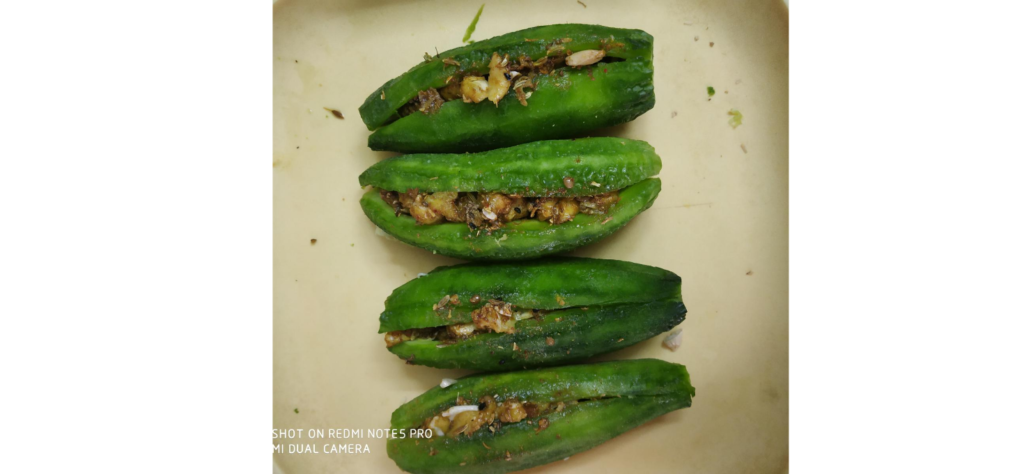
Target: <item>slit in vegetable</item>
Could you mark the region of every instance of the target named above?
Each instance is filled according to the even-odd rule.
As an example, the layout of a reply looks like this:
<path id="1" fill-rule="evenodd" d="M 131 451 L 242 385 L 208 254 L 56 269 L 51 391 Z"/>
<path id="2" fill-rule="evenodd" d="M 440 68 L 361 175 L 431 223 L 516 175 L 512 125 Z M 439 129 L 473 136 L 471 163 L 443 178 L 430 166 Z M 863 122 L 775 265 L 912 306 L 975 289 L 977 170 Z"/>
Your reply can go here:
<path id="1" fill-rule="evenodd" d="M 619 201 L 618 191 L 588 196 L 564 197 L 526 197 L 493 192 L 466 193 L 450 192 L 422 193 L 415 189 L 402 193 L 394 191 L 380 190 L 381 198 L 395 209 L 396 215 L 407 214 L 414 218 L 419 225 L 439 224 L 445 222 L 464 222 L 472 229 L 496 229 L 511 221 L 530 218 L 554 224 L 560 224 L 571 221 L 576 214 L 604 215 Z"/>
<path id="2" fill-rule="evenodd" d="M 443 326 L 392 331 L 385 334 L 385 342 L 388 348 L 412 340 L 433 340 L 439 342 L 440 347 L 472 338 L 477 335 L 490 332 L 505 333 L 514 333 L 516 322 L 529 319 L 541 318 L 545 312 L 537 310 L 516 310 L 511 304 L 498 300 L 493 299 L 471 312 L 472 323 L 459 323 Z M 434 307 L 435 311 L 444 311 L 444 304 Z"/>
<path id="3" fill-rule="evenodd" d="M 492 433 L 500 430 L 503 425 L 521 423 L 536 424 L 538 433 L 549 427 L 549 421 L 545 417 L 553 413 L 559 413 L 570 407 L 590 400 L 577 400 L 566 402 L 541 402 L 521 401 L 515 398 L 498 401 L 492 396 L 486 395 L 479 398 L 476 403 L 459 396 L 455 405 L 425 420 L 421 428 L 433 430 L 436 436 L 456 437 L 463 435 L 469 437 L 481 429 L 486 429 Z"/>
<path id="4" fill-rule="evenodd" d="M 573 52 L 565 47 L 561 39 L 548 48 L 546 56 L 535 61 L 524 55 L 512 60 L 506 55 L 492 54 L 485 74 L 474 74 L 463 69 L 461 63 L 448 58 L 442 60 L 445 65 L 460 68 L 447 78 L 445 86 L 440 88 L 430 88 L 420 92 L 398 110 L 398 116 L 403 117 L 419 112 L 428 115 L 435 114 L 446 101 L 461 100 L 466 103 L 478 103 L 488 100 L 496 106 L 511 91 L 522 106 L 528 106 L 528 100 L 536 86 L 536 80 L 539 75 L 564 74 L 564 68 L 576 68 L 620 61 L 625 59 L 606 55 L 606 48 L 619 47 L 621 43 L 605 42 L 602 49 L 585 50 Z"/>

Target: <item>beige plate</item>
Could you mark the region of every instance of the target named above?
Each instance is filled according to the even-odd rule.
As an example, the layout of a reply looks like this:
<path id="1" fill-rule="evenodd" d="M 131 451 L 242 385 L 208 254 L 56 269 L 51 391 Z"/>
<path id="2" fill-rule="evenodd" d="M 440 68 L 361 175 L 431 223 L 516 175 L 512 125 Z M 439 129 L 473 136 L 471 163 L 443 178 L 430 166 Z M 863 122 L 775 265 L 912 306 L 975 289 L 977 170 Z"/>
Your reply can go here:
<path id="1" fill-rule="evenodd" d="M 664 267 L 680 275 L 688 315 L 683 327 L 683 347 L 673 353 L 661 347 L 661 336 L 603 358 L 658 358 L 687 365 L 698 393 L 691 408 L 671 413 L 592 450 L 533 471 L 558 472 L 686 472 L 703 473 L 786 472 L 788 465 L 788 12 L 783 3 L 770 1 L 676 2 L 586 0 L 522 0 L 487 4 L 473 38 L 481 39 L 537 25 L 572 22 L 644 29 L 655 37 L 656 107 L 630 124 L 600 132 L 649 141 L 663 159 L 663 191 L 652 207 L 615 235 L 574 255 L 619 259 Z M 390 291 L 421 273 L 456 261 L 376 236 L 372 225 L 360 210 L 357 177 L 365 168 L 390 154 L 371 152 L 366 145 L 368 133 L 356 110 L 371 91 L 421 61 L 424 53 L 457 47 L 480 2 L 283 0 L 274 6 L 274 428 L 387 428 L 392 410 L 446 378 L 467 373 L 407 365 L 386 351 L 377 318 Z M 369 445 L 370 454 L 276 454 L 275 463 L 287 474 L 334 472 L 399 472 L 386 455 L 384 439 L 314 440 L 274 440 L 285 445 L 312 442 L 320 452 L 324 444 L 356 443 Z M 728 125 L 730 108 L 741 111 L 744 121 L 736 130 Z M 339 109 L 346 119 L 334 118 L 324 107 Z M 705 87 L 713 86 L 718 93 L 709 101 Z"/>

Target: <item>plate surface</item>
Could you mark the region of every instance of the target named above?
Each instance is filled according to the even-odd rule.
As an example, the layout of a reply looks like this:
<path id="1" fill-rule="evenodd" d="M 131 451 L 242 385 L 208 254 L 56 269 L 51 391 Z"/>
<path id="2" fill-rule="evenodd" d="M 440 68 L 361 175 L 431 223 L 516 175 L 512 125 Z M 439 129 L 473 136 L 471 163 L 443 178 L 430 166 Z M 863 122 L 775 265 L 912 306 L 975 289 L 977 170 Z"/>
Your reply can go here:
<path id="1" fill-rule="evenodd" d="M 680 274 L 688 315 L 683 327 L 683 347 L 673 353 L 662 347 L 660 337 L 599 359 L 653 357 L 687 365 L 697 392 L 692 407 L 665 416 L 572 459 L 525 472 L 614 472 L 775 473 L 788 471 L 788 13 L 784 3 L 771 1 L 677 2 L 586 0 L 534 1 L 488 2 L 473 36 L 477 40 L 536 25 L 573 22 L 645 29 L 655 37 L 655 108 L 633 122 L 599 132 L 651 142 L 663 159 L 663 191 L 653 207 L 612 237 L 578 251 L 574 255 L 627 260 L 666 268 Z M 446 378 L 469 373 L 407 365 L 386 351 L 377 318 L 390 291 L 419 274 L 457 261 L 379 237 L 359 206 L 358 174 L 389 154 L 370 151 L 365 144 L 369 133 L 358 116 L 357 106 L 380 84 L 406 71 L 427 53 L 457 47 L 479 4 L 453 1 L 346 1 L 284 0 L 274 5 L 274 428 L 387 429 L 392 410 Z M 400 472 L 386 456 L 384 439 L 325 440 L 274 440 L 283 444 L 368 444 L 370 454 L 275 454 L 274 461 L 286 474 L 333 472 Z M 742 112 L 743 124 L 734 129 L 728 123 L 731 108 Z M 324 107 L 340 110 L 346 119 L 336 119 Z M 717 91 L 710 101 L 707 86 Z"/>

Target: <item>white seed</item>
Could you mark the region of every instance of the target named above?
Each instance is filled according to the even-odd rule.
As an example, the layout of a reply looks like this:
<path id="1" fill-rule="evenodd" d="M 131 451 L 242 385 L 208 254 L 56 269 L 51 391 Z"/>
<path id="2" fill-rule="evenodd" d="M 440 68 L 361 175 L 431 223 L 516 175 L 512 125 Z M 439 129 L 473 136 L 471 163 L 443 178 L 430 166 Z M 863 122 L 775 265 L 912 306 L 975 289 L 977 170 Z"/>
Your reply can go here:
<path id="1" fill-rule="evenodd" d="M 460 413 L 468 411 L 479 411 L 479 407 L 476 405 L 464 405 L 460 406 L 454 406 L 445 411 L 441 413 L 441 415 L 450 419 L 453 418 Z"/>
<path id="2" fill-rule="evenodd" d="M 466 323 L 464 324 L 454 324 L 448 327 L 455 335 L 460 336 L 470 336 L 475 332 L 476 328 L 473 323 Z"/>
<path id="3" fill-rule="evenodd" d="M 443 378 L 440 384 L 441 389 L 442 388 L 446 388 L 458 382 L 454 379 L 448 378 Z"/>
<path id="4" fill-rule="evenodd" d="M 672 331 L 664 338 L 663 342 L 663 346 L 672 351 L 676 351 L 681 345 L 681 328 L 677 328 Z"/>
<path id="5" fill-rule="evenodd" d="M 566 58 L 566 65 L 573 67 L 577 67 L 589 65 L 596 63 L 602 59 L 605 55 L 604 50 L 585 50 L 576 52 Z"/>
<path id="6" fill-rule="evenodd" d="M 521 311 L 523 312 L 518 312 L 514 314 L 514 317 L 516 321 L 518 321 L 526 319 L 530 319 L 534 317 L 534 313 L 531 311 Z"/>

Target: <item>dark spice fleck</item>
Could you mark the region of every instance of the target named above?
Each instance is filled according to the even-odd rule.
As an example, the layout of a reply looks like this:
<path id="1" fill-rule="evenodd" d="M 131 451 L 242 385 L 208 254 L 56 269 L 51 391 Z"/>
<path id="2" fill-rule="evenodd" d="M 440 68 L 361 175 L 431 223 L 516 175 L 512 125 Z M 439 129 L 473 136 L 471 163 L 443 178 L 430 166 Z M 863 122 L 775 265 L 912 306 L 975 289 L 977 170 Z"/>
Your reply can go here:
<path id="1" fill-rule="evenodd" d="M 310 244 L 313 245 L 315 245 L 317 243 L 317 239 L 314 238 L 310 240 Z"/>
<path id="2" fill-rule="evenodd" d="M 337 118 L 343 120 L 344 118 L 343 114 L 339 111 L 335 109 L 332 109 L 327 107 L 323 107 L 324 109 L 328 111 Z"/>

